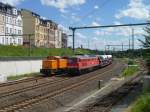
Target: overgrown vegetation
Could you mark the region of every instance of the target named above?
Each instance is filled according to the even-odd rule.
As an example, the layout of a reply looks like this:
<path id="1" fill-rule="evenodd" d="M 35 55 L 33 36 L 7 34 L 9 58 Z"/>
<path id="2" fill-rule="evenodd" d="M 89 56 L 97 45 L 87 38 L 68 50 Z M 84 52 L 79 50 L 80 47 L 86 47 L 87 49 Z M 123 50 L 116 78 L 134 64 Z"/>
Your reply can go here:
<path id="1" fill-rule="evenodd" d="M 150 112 L 150 90 L 146 90 L 148 91 L 143 92 L 141 96 L 139 98 L 134 104 L 131 110 L 131 112 Z"/>
<path id="2" fill-rule="evenodd" d="M 125 77 L 130 76 L 137 72 L 139 70 L 138 66 L 130 66 L 124 70 L 122 76 Z"/>
<path id="3" fill-rule="evenodd" d="M 148 88 L 149 90 L 146 91 L 142 93 L 142 94 L 135 103 L 132 108 L 131 112 L 150 112 L 150 92 L 150 88 Z M 145 49 L 143 50 L 143 54 L 145 61 L 147 65 L 148 71 L 149 76 L 150 74 L 150 25 L 148 25 L 145 29 L 145 33 L 144 38 L 145 36 L 145 41 L 143 41 L 139 40 L 142 42 L 143 46 Z"/>
<path id="4" fill-rule="evenodd" d="M 59 49 L 55 48 L 40 48 L 32 47 L 31 50 L 29 48 L 22 46 L 6 46 L 0 45 L 0 57 L 18 56 L 25 57 L 31 56 L 32 57 L 39 57 L 52 56 L 56 55 L 61 56 L 69 56 L 73 55 L 73 53 L 72 49 L 68 48 L 57 48 Z M 77 50 L 76 48 L 76 54 L 95 54 L 99 53 L 99 52 L 95 50 L 83 49 L 78 48 Z"/>
<path id="5" fill-rule="evenodd" d="M 7 80 L 12 81 L 24 78 L 28 77 L 32 77 L 33 76 L 34 77 L 38 75 L 36 74 L 25 74 L 21 75 L 11 76 L 7 77 Z"/>
<path id="6" fill-rule="evenodd" d="M 148 69 L 148 73 L 150 76 L 150 25 L 149 25 L 144 29 L 145 31 L 145 35 L 144 33 L 145 41 L 142 41 L 140 40 L 143 45 L 143 46 L 146 50 L 144 52 L 144 56 Z"/>
<path id="7" fill-rule="evenodd" d="M 130 76 L 137 72 L 139 69 L 138 63 L 134 60 L 129 59 L 125 59 L 125 61 L 128 65 L 128 66 L 123 72 L 121 76 L 125 77 Z"/>

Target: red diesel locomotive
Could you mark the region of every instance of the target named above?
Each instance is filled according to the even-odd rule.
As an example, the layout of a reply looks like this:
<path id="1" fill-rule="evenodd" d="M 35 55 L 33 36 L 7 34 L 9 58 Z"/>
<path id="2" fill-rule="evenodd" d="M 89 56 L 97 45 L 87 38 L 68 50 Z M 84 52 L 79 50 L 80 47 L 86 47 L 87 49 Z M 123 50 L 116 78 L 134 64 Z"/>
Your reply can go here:
<path id="1" fill-rule="evenodd" d="M 73 73 L 80 74 L 83 72 L 89 70 L 87 71 L 94 69 L 94 68 L 98 68 L 100 66 L 101 62 L 101 60 L 96 56 L 74 56 L 76 57 L 72 57 L 68 58 L 68 66 L 67 64 L 68 68 L 68 73 L 71 74 L 75 74 Z"/>

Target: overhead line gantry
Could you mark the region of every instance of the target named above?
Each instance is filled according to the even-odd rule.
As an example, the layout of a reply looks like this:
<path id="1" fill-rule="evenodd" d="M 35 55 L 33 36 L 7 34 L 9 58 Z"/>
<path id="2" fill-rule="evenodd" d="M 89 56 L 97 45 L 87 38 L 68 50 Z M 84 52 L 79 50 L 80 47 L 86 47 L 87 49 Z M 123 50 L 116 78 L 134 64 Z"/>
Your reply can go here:
<path id="1" fill-rule="evenodd" d="M 75 31 L 79 29 L 91 29 L 104 28 L 118 27 L 134 26 L 141 26 L 150 25 L 150 22 L 145 22 L 147 23 L 140 23 L 132 24 L 128 24 L 114 25 L 109 25 L 95 26 L 88 26 L 74 27 L 69 27 L 70 30 L 72 30 L 73 44 L 73 52 L 75 52 Z"/>

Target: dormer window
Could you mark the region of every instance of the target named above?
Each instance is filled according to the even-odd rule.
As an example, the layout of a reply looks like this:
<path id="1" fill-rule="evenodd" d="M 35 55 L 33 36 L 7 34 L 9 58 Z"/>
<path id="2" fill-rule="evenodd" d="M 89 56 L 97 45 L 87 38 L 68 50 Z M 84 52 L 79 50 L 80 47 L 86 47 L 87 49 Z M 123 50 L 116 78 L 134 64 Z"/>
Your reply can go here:
<path id="1" fill-rule="evenodd" d="M 13 14 L 16 15 L 17 15 L 17 10 L 15 9 L 13 9 Z"/>

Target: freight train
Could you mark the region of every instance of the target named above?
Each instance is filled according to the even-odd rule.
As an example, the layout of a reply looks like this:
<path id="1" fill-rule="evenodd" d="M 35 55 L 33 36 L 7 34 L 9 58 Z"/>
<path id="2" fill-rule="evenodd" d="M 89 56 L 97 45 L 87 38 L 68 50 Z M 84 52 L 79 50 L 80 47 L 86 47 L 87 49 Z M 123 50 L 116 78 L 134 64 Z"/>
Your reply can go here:
<path id="1" fill-rule="evenodd" d="M 43 60 L 42 63 L 42 69 L 39 71 L 46 76 L 55 75 L 53 74 L 61 73 L 65 73 L 78 75 L 81 74 L 86 71 L 86 72 L 89 71 L 103 67 L 104 67 L 112 63 L 112 55 L 84 55 L 80 56 L 65 57 L 55 56 L 50 56 Z"/>

